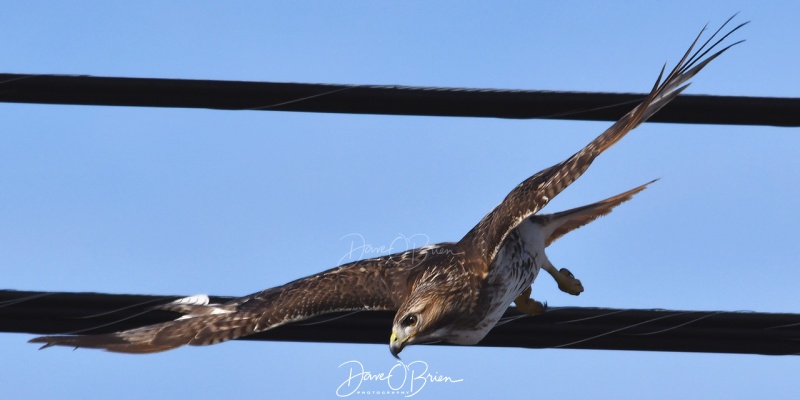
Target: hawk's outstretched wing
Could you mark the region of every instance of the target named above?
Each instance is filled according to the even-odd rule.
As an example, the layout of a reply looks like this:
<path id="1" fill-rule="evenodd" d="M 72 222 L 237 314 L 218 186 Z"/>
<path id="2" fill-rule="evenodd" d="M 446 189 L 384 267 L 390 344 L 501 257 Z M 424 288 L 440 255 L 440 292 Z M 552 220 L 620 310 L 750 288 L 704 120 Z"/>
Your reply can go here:
<path id="1" fill-rule="evenodd" d="M 684 57 L 662 82 L 663 69 L 653 89 L 644 101 L 584 148 L 565 161 L 535 174 L 510 192 L 504 201 L 486 216 L 460 242 L 428 246 L 389 256 L 355 262 L 222 304 L 202 304 L 180 301 L 157 307 L 184 313 L 183 317 L 172 321 L 105 335 L 49 336 L 35 338 L 30 342 L 45 343 L 45 347 L 57 345 L 106 349 L 110 351 L 132 353 L 147 353 L 167 350 L 185 345 L 204 345 L 217 343 L 273 328 L 284 324 L 338 311 L 393 310 L 408 306 L 408 298 L 415 294 L 415 283 L 424 279 L 429 290 L 417 297 L 424 300 L 429 293 L 439 296 L 434 300 L 451 300 L 440 293 L 460 293 L 467 299 L 463 304 L 475 304 L 492 296 L 492 292 L 477 290 L 473 293 L 461 293 L 464 285 L 452 285 L 463 276 L 476 277 L 475 271 L 486 272 L 509 234 L 525 219 L 537 212 L 585 171 L 596 157 L 677 96 L 686 86 L 689 79 L 730 46 L 704 57 L 725 38 L 742 24 L 705 49 L 721 28 L 692 55 L 697 38 Z M 550 235 L 554 239 L 568 230 L 576 228 L 605 213 L 644 187 L 640 187 L 605 201 L 554 216 L 561 222 L 554 223 Z M 408 314 L 395 325 L 406 328 L 414 327 L 419 320 L 415 314 Z M 466 321 L 486 317 L 468 308 L 458 310 Z M 393 335 L 392 351 L 396 354 L 411 336 L 400 339 Z M 435 316 L 442 308 L 439 301 L 439 308 L 432 311 Z M 477 287 L 484 283 L 474 278 Z M 498 302 L 502 308 L 509 303 Z"/>
<path id="2" fill-rule="evenodd" d="M 209 345 L 270 329 L 285 324 L 332 312 L 370 310 L 396 310 L 406 293 L 408 276 L 427 256 L 452 244 L 444 243 L 377 258 L 354 262 L 251 295 L 235 299 L 225 304 L 196 305 L 178 301 L 155 308 L 180 312 L 186 315 L 176 320 L 115 333 L 98 335 L 69 335 L 36 337 L 29 342 L 46 344 L 42 348 L 56 345 L 104 349 L 112 352 L 135 353 L 149 353 L 163 351 L 186 345 Z"/>
<path id="3" fill-rule="evenodd" d="M 727 46 L 707 57 L 703 58 L 728 36 L 746 24 L 741 23 L 708 47 L 710 43 L 733 17 L 730 18 L 696 52 L 692 53 L 705 28 L 700 33 L 680 61 L 662 82 L 663 69 L 649 95 L 635 108 L 624 116 L 586 146 L 565 161 L 539 172 L 524 181 L 510 192 L 504 200 L 490 212 L 469 232 L 458 243 L 458 251 L 465 251 L 469 258 L 482 262 L 471 264 L 478 268 L 489 268 L 506 238 L 522 221 L 536 213 L 552 199 L 584 173 L 598 155 L 616 143 L 630 131 L 646 120 L 676 97 L 690 84 L 686 82 L 696 74 L 710 62 L 736 43 Z"/>

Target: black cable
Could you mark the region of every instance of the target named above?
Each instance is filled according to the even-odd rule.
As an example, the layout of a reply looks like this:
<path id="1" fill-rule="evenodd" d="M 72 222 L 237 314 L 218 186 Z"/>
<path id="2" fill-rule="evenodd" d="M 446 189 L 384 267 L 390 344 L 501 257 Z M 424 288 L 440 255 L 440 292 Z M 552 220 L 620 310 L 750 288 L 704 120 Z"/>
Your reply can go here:
<path id="1" fill-rule="evenodd" d="M 312 84 L 200 80 L 45 75 L 0 74 L 0 102 L 54 104 L 196 108 L 230 110 L 260 110 L 403 115 L 483 117 L 524 119 L 533 118 L 615 121 L 646 95 L 636 94 L 441 88 L 398 86 Z M 656 122 L 745 125 L 800 126 L 800 98 L 787 98 L 691 95 L 681 95 L 649 120 Z"/>
<path id="2" fill-rule="evenodd" d="M 552 308 L 542 315 L 531 318 L 510 309 L 504 317 L 509 321 L 494 328 L 478 346 L 501 347 L 597 349 L 783 355 L 800 353 L 800 315 L 779 313 L 692 311 L 587 308 Z M 17 332 L 43 335 L 73 332 L 92 333 L 107 333 L 175 319 L 179 315 L 166 311 L 148 311 L 153 305 L 173 301 L 180 296 L 122 295 L 95 293 L 22 292 L 7 290 L 0 292 L 0 332 Z M 360 312 L 332 314 L 284 326 L 243 338 L 249 340 L 388 344 L 393 312 Z M 214 296 L 211 302 L 222 302 L 231 298 Z M 28 345 L 21 339 L 20 346 Z"/>

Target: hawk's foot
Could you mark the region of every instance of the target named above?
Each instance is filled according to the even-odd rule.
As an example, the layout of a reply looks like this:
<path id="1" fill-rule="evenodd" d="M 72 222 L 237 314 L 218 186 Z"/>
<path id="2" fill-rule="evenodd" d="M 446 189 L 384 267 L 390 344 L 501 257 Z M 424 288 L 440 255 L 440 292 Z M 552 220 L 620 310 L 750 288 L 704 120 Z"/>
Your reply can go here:
<path id="1" fill-rule="evenodd" d="M 545 312 L 546 308 L 546 304 L 544 304 L 529 297 L 533 290 L 529 287 L 521 294 L 514 300 L 517 310 L 530 316 L 536 316 L 541 314 Z"/>
<path id="2" fill-rule="evenodd" d="M 558 271 L 551 274 L 558 284 L 559 289 L 564 292 L 574 295 L 578 295 L 585 290 L 584 289 L 580 281 L 581 280 L 576 279 L 572 273 L 566 268 L 563 268 Z"/>

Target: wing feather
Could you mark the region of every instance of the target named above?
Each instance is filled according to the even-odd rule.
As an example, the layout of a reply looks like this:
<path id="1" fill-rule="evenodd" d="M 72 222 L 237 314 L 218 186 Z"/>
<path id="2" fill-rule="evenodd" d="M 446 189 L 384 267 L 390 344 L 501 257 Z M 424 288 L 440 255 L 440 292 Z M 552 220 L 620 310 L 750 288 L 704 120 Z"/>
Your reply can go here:
<path id="1" fill-rule="evenodd" d="M 332 312 L 371 310 L 396 310 L 406 295 L 409 274 L 435 249 L 453 245 L 447 244 L 429 246 L 391 255 L 353 262 L 267 290 L 232 300 L 224 304 L 200 304 L 170 303 L 156 308 L 191 313 L 176 320 L 108 334 L 96 335 L 72 335 L 46 336 L 34 338 L 29 342 L 46 344 L 42 347 L 58 346 L 96 348 L 125 353 L 149 353 L 163 351 L 186 345 L 205 345 L 214 344 L 274 328 L 278 326 Z"/>
<path id="2" fill-rule="evenodd" d="M 740 24 L 707 48 L 711 41 L 733 17 L 730 18 L 712 37 L 693 53 L 694 48 L 705 30 L 701 31 L 680 61 L 662 82 L 664 72 L 663 68 L 650 93 L 642 102 L 582 149 L 564 161 L 537 173 L 524 181 L 511 191 L 503 201 L 480 221 L 458 244 L 460 250 L 481 261 L 472 265 L 488 270 L 507 236 L 514 229 L 524 220 L 539 211 L 552 199 L 584 173 L 598 155 L 616 143 L 630 131 L 642 123 L 681 93 L 688 85 L 687 81 L 696 74 L 711 61 L 739 42 L 734 43 L 717 51 L 708 57 L 704 57 L 732 33 L 747 23 Z"/>

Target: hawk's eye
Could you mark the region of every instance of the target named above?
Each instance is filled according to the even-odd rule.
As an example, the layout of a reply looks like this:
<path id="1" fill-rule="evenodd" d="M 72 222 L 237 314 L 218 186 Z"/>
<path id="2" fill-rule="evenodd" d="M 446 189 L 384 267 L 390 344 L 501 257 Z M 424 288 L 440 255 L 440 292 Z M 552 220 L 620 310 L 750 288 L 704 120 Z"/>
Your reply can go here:
<path id="1" fill-rule="evenodd" d="M 413 314 L 407 316 L 402 320 L 401 325 L 403 328 L 412 327 L 416 325 L 418 320 L 417 316 Z"/>

